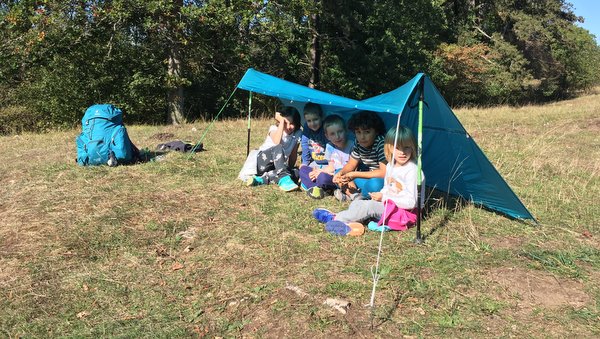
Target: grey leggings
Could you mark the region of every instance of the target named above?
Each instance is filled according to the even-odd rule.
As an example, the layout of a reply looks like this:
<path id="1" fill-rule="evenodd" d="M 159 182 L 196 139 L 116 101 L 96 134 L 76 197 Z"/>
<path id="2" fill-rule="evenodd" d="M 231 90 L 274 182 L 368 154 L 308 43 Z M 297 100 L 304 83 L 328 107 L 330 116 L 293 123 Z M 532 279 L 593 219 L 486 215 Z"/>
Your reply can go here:
<path id="1" fill-rule="evenodd" d="M 269 182 L 274 179 L 278 180 L 291 174 L 288 168 L 288 157 L 286 156 L 282 145 L 276 145 L 272 147 L 263 151 L 260 151 L 257 156 L 257 174 L 268 180 Z M 274 170 L 275 178 L 270 177 L 267 173 L 268 173 Z M 267 174 L 266 177 L 262 174 Z"/>
<path id="2" fill-rule="evenodd" d="M 379 220 L 384 212 L 384 206 L 383 202 L 371 200 L 354 200 L 350 205 L 347 210 L 342 211 L 336 214 L 335 220 L 346 222 L 362 222 L 370 219 Z"/>

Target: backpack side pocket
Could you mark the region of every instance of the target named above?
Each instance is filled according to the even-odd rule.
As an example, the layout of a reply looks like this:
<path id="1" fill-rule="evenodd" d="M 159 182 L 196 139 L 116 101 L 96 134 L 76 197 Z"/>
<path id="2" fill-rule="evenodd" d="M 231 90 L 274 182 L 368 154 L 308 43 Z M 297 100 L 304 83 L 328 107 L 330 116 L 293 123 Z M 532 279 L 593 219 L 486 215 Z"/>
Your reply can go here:
<path id="1" fill-rule="evenodd" d="M 134 153 L 131 140 L 129 138 L 125 127 L 121 125 L 116 127 L 112 135 L 110 142 L 110 150 L 112 150 L 118 163 L 121 164 L 131 163 L 134 157 Z"/>

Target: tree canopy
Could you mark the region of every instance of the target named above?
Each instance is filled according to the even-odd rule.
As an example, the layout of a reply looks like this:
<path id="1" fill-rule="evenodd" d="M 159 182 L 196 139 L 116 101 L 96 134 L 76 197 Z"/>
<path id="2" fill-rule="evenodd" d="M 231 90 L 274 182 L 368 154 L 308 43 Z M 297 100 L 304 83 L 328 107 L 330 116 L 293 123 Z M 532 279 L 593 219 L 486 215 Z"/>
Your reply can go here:
<path id="1" fill-rule="evenodd" d="M 0 6 L 0 125 L 16 124 L 15 128 L 41 129 L 48 127 L 76 125 L 86 107 L 94 103 L 110 102 L 124 109 L 127 123 L 172 123 L 214 116 L 247 68 L 251 67 L 293 81 L 334 93 L 360 99 L 391 90 L 421 71 L 429 74 L 451 105 L 475 105 L 516 104 L 563 99 L 599 84 L 600 50 L 592 34 L 575 24 L 582 20 L 573 13 L 571 4 L 564 0 L 417 0 L 413 1 L 347 0 L 328 1 L 314 0 L 208 0 L 204 1 L 184 0 L 6 0 Z M 243 103 L 235 101 L 224 115 L 236 117 Z"/>

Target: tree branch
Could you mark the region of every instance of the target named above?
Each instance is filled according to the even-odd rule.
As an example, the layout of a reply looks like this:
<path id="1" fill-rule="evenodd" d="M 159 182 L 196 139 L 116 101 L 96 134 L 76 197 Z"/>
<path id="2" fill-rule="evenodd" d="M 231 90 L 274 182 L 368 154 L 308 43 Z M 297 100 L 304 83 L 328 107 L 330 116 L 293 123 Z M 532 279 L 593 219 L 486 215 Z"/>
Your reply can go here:
<path id="1" fill-rule="evenodd" d="M 473 27 L 483 35 L 489 39 L 489 40 L 493 40 L 492 36 L 489 35 L 483 31 L 480 27 L 476 26 Z"/>

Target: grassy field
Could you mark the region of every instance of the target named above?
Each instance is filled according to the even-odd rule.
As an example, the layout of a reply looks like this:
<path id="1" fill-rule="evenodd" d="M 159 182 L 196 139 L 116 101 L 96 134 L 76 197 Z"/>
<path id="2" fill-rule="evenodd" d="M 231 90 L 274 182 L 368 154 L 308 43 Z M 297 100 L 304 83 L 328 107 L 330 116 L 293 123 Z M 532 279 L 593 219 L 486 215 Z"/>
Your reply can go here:
<path id="1" fill-rule="evenodd" d="M 0 337 L 327 337 L 600 337 L 600 187 L 600 95 L 596 93 L 572 100 L 541 106 L 458 110 L 459 119 L 540 224 L 521 223 L 472 206 L 453 210 L 439 205 L 422 224 L 426 242 L 422 245 L 413 244 L 414 230 L 385 234 L 375 309 L 367 307 L 372 289 L 371 268 L 375 263 L 380 234 L 370 232 L 359 238 L 332 237 L 310 216 L 313 208 L 323 206 L 337 211 L 345 206 L 331 198 L 315 202 L 301 192 L 283 193 L 275 187 L 246 188 L 236 177 L 245 157 L 246 126 L 243 120 L 218 121 L 204 139 L 206 150 L 190 158 L 170 152 L 163 161 L 116 167 L 79 168 L 74 162 L 76 130 L 0 137 Z M 129 132 L 138 147 L 153 149 L 164 140 L 198 140 L 209 123 L 200 123 L 178 127 L 129 126 Z M 260 144 L 270 121 L 260 120 L 253 124 L 252 145 Z M 344 299 L 352 304 L 345 315 L 322 303 L 328 298 Z"/>

